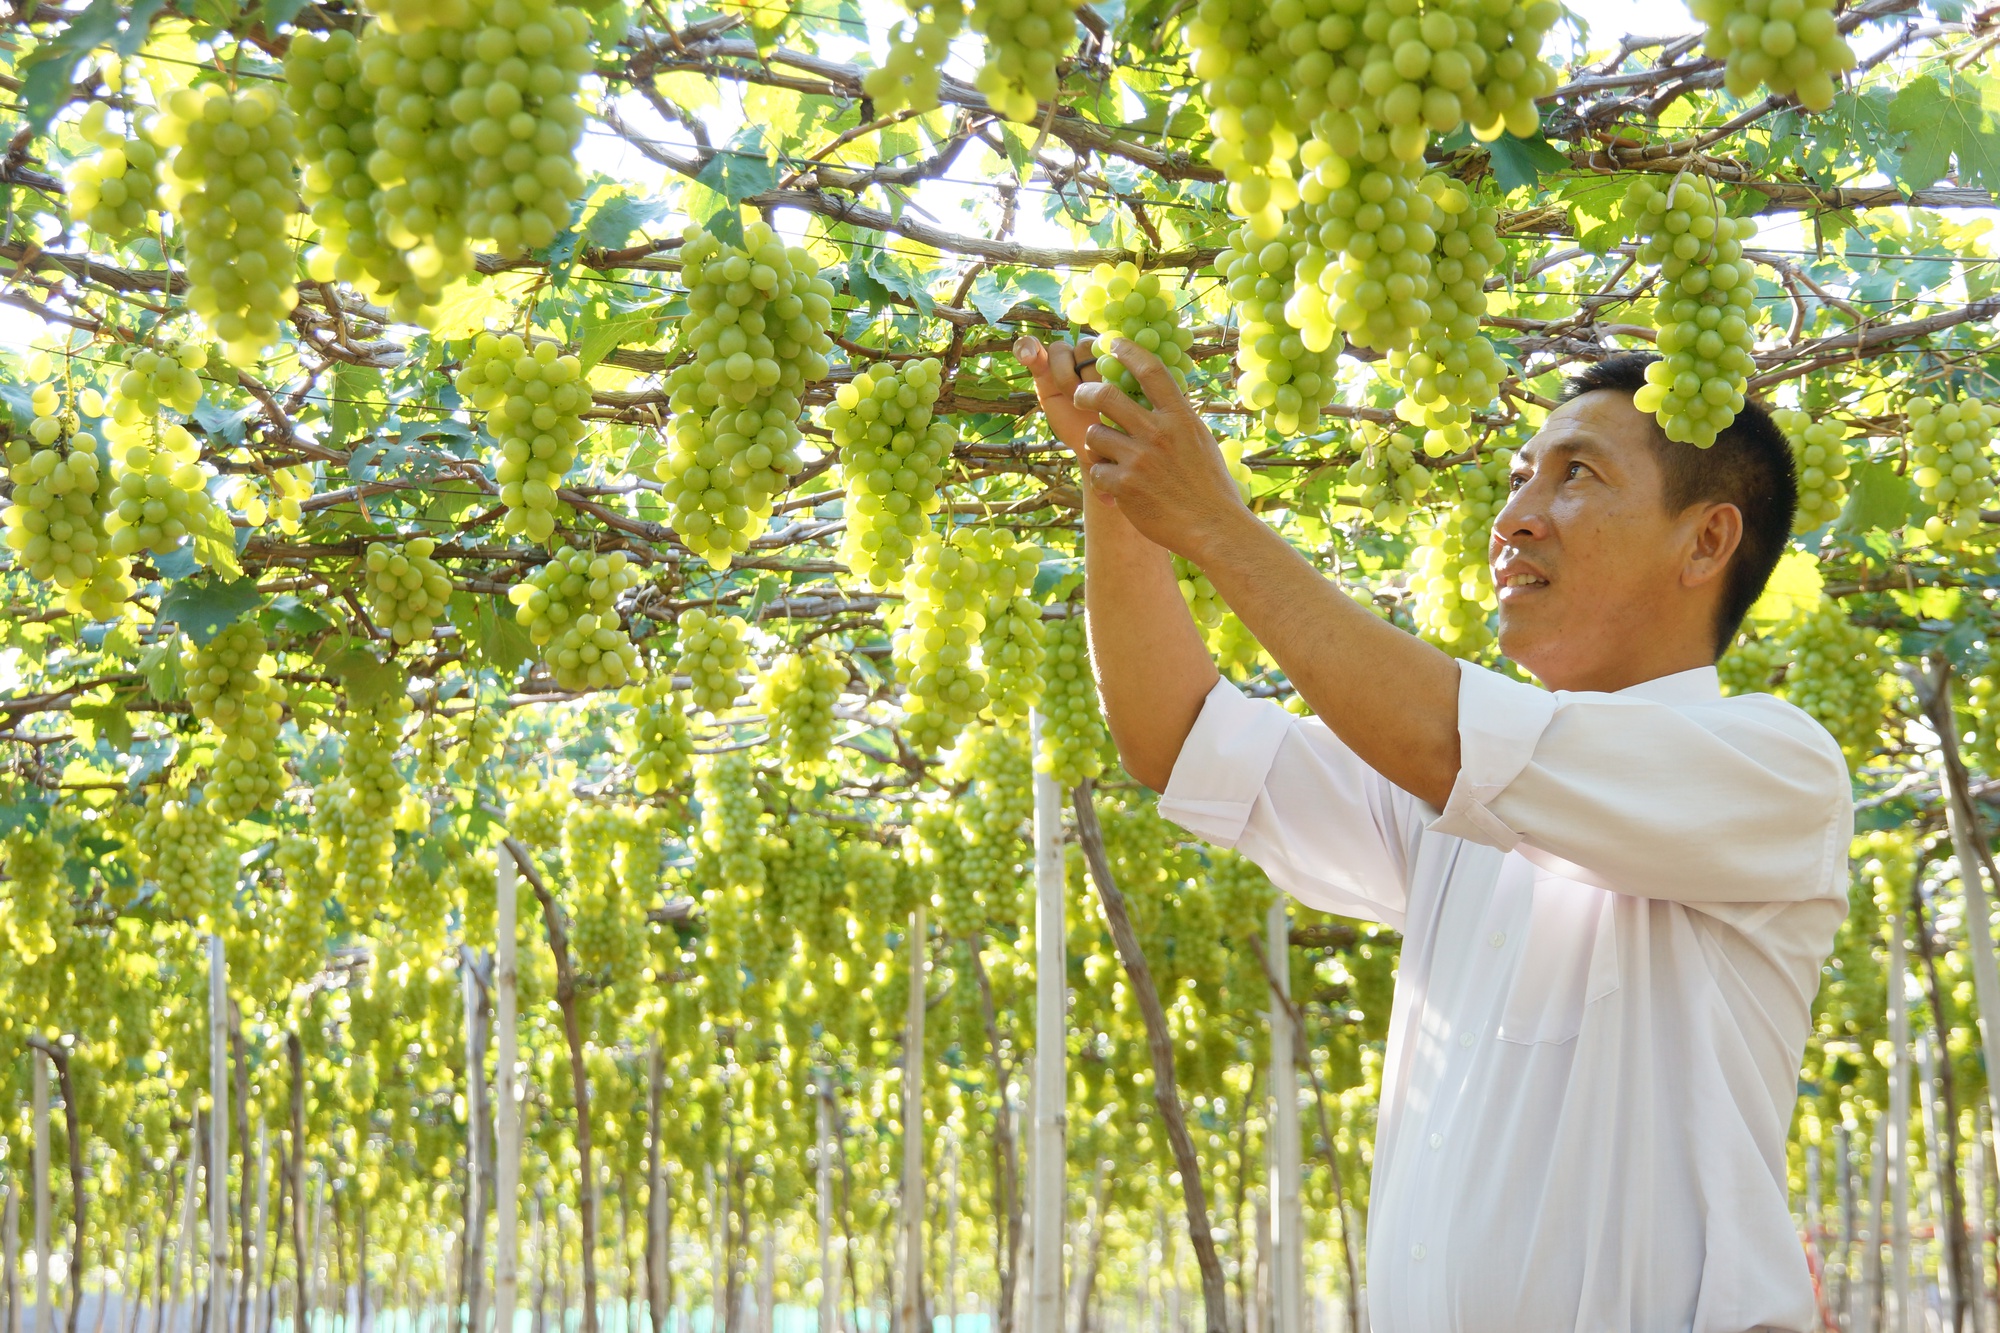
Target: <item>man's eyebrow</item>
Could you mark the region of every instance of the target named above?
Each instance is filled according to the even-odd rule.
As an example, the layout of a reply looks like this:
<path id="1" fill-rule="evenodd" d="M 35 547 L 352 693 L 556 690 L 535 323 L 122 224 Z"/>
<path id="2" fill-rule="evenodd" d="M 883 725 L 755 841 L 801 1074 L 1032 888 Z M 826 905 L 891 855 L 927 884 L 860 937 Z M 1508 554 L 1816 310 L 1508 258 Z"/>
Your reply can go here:
<path id="1" fill-rule="evenodd" d="M 1536 453 L 1535 458 L 1577 457 L 1608 458 L 1610 453 L 1594 438 L 1586 434 L 1567 437 L 1541 447 Z M 1514 464 L 1510 471 L 1517 470 L 1525 463 L 1533 461 L 1528 455 L 1530 445 L 1517 452 Z"/>

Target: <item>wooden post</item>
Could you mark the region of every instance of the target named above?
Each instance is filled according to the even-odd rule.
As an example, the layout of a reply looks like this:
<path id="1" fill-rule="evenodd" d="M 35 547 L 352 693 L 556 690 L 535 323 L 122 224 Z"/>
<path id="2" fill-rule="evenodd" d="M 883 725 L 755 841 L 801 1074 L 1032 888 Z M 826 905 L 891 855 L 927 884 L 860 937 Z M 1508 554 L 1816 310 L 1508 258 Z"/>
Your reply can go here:
<path id="1" fill-rule="evenodd" d="M 1893 910 L 1885 918 L 1889 933 L 1889 964 L 1887 976 L 1891 1054 L 1886 1121 L 1885 1163 L 1890 1201 L 1891 1264 L 1885 1308 L 1885 1333 L 1916 1333 L 1910 1277 L 1911 1239 L 1909 1220 L 1910 1195 L 1907 1134 L 1910 1106 L 1910 1038 L 1906 992 L 1907 970 L 1902 912 Z"/>
<path id="2" fill-rule="evenodd" d="M 948 1189 L 946 1234 L 947 1246 L 946 1275 L 946 1311 L 949 1333 L 958 1333 L 958 1256 L 959 1200 L 961 1165 L 960 1145 L 954 1136 L 950 1146 L 951 1171 Z"/>
<path id="3" fill-rule="evenodd" d="M 464 1233 L 461 1250 L 466 1333 L 484 1333 L 482 1298 L 484 1259 L 485 1204 L 482 1174 L 482 1129 L 486 1120 L 484 990 L 472 948 L 461 945 L 460 958 L 466 1046 L 466 1150 L 467 1174 Z M 458 1311 L 452 1310 L 452 1317 L 455 1324 Z"/>
<path id="4" fill-rule="evenodd" d="M 517 1258 L 518 1252 L 521 1119 L 518 1055 L 516 927 L 516 869 L 510 849 L 504 845 L 496 850 L 496 956 L 495 979 L 496 1129 L 497 1147 L 495 1173 L 496 1245 L 494 1259 L 494 1307 L 495 1333 L 514 1333 L 518 1296 Z"/>
<path id="5" fill-rule="evenodd" d="M 228 1006 L 225 953 L 222 937 L 213 934 L 209 936 L 210 1060 L 210 1084 L 211 1102 L 207 1196 L 209 1207 L 209 1276 L 207 1333 L 227 1333 L 228 1251 L 228 1199 L 227 1195 L 230 1087 L 228 1059 Z"/>
<path id="6" fill-rule="evenodd" d="M 902 1100 L 903 1135 L 902 1194 L 902 1333 L 923 1333 L 925 1164 L 923 1109 L 926 990 L 925 963 L 926 908 L 920 901 L 910 916 L 909 962 L 909 994 L 907 1002 Z"/>
<path id="7" fill-rule="evenodd" d="M 254 1239 L 254 1247 L 251 1252 L 252 1271 L 245 1277 L 245 1288 L 251 1298 L 240 1333 L 258 1333 L 251 1319 L 250 1311 L 262 1311 L 262 1291 L 265 1269 L 267 1212 L 269 1207 L 269 1154 L 268 1129 L 260 1114 L 257 1119 L 257 1158 L 254 1209 L 254 1224 L 245 1224 Z"/>
<path id="8" fill-rule="evenodd" d="M 51 1136 L 47 1057 L 39 1052 L 31 1057 L 32 1132 L 33 1242 L 36 1267 L 34 1333 L 51 1333 L 52 1323 L 50 1212 L 51 1201 L 49 1140 Z"/>
<path id="9" fill-rule="evenodd" d="M 818 1320 L 818 1333 L 837 1333 L 839 1270 L 834 1260 L 833 1229 L 833 1186 L 832 1165 L 834 1149 L 832 1110 L 831 1069 L 822 1067 L 818 1077 L 818 1146 L 816 1166 L 817 1221 L 818 1225 L 821 1287 Z"/>
<path id="10" fill-rule="evenodd" d="M 1271 965 L 1269 1018 L 1270 1050 L 1269 1083 L 1273 1109 L 1270 1153 L 1275 1333 L 1303 1333 L 1303 1217 L 1300 1198 L 1301 1154 L 1295 1033 L 1290 1009 L 1289 916 L 1287 901 L 1282 894 L 1274 896 L 1267 918 L 1267 951 Z"/>
<path id="11" fill-rule="evenodd" d="M 656 1037 L 649 1042 L 648 1117 L 648 1167 L 646 1261 L 649 1326 L 652 1333 L 667 1333 L 667 1322 L 672 1303 L 669 1247 L 671 1198 L 668 1192 L 665 1155 L 661 1141 L 664 1089 L 664 1055 Z"/>
<path id="12" fill-rule="evenodd" d="M 1031 1269 L 1029 1333 L 1064 1333 L 1063 1251 L 1066 1175 L 1065 1125 L 1067 976 L 1064 878 L 1060 847 L 1062 794 L 1052 775 L 1037 771 L 1033 779 L 1034 817 L 1036 988 L 1036 1044 L 1032 1091 L 1030 1239 Z M 1043 724 L 1039 711 L 1030 711 L 1030 749 L 1038 751 Z"/>
<path id="13" fill-rule="evenodd" d="M 18 1333 L 19 1325 L 20 1286 L 18 1270 L 19 1248 L 18 1216 L 19 1206 L 19 1190 L 10 1182 L 4 1189 L 4 1207 L 0 1207 L 0 1257 L 0 1288 L 4 1288 L 5 1320 L 0 1325 L 0 1333 Z"/>

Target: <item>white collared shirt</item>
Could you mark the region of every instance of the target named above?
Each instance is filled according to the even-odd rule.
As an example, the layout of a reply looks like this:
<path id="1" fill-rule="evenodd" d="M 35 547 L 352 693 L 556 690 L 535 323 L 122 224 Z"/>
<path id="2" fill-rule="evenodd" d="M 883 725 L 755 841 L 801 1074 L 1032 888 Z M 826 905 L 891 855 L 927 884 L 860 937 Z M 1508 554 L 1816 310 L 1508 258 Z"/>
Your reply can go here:
<path id="1" fill-rule="evenodd" d="M 1785 1146 L 1819 973 L 1846 909 L 1852 802 L 1847 770 L 1834 740 L 1802 711 L 1764 694 L 1722 698 L 1714 668 L 1684 672 L 1613 693 L 1552 693 L 1464 664 L 1460 692 L 1461 771 L 1442 814 L 1369 769 L 1322 724 L 1217 684 L 1179 756 L 1159 811 L 1210 842 L 1240 850 L 1306 905 L 1396 927 L 1403 935 L 1378 1118 L 1367 1254 L 1370 1320 L 1377 1333 L 1685 1333 L 1816 1329 L 1813 1290 L 1788 1207 Z"/>

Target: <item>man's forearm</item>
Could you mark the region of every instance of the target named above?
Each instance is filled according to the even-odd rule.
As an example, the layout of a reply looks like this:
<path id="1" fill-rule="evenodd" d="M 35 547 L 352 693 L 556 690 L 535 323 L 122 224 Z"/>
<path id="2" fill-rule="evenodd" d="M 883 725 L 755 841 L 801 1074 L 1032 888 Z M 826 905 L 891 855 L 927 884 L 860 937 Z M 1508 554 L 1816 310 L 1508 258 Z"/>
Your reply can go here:
<path id="1" fill-rule="evenodd" d="M 1457 722 L 1458 667 L 1445 653 L 1387 623 L 1352 600 L 1246 509 L 1240 522 L 1198 554 L 1198 562 L 1222 598 L 1276 662 L 1309 706 L 1360 758 L 1398 786 L 1441 809 L 1460 768 Z"/>
<path id="2" fill-rule="evenodd" d="M 1165 789 L 1182 746 L 1219 675 L 1177 585 L 1169 553 L 1137 532 L 1115 507 L 1094 496 L 1086 483 L 1084 493 L 1087 618 L 1093 663 L 1109 726 L 1127 772 L 1155 791 Z"/>

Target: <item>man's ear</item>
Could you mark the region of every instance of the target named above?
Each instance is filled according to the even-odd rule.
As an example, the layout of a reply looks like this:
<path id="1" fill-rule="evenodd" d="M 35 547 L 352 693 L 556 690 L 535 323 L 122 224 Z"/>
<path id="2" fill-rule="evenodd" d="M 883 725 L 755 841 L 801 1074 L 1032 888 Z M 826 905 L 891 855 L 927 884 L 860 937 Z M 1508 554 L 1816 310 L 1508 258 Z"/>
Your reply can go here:
<path id="1" fill-rule="evenodd" d="M 1743 535 L 1743 519 L 1738 506 L 1728 502 L 1717 502 L 1698 506 L 1694 516 L 1693 540 L 1681 578 L 1684 587 L 1694 588 L 1712 583 L 1722 576 L 1740 545 Z"/>

